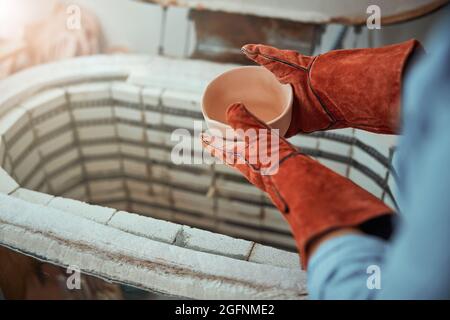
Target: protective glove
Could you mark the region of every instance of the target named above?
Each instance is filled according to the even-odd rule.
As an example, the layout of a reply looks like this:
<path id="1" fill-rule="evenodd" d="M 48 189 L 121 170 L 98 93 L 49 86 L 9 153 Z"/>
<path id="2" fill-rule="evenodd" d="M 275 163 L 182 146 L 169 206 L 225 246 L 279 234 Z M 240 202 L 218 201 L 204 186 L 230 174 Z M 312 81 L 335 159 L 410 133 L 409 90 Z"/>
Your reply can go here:
<path id="1" fill-rule="evenodd" d="M 290 50 L 280 50 L 270 46 L 249 44 L 244 46 L 242 50 L 248 57 L 269 70 L 284 84 L 291 84 L 294 90 L 294 100 L 291 125 L 285 137 L 293 136 L 298 133 L 309 133 L 314 131 L 349 127 L 361 129 L 378 133 L 393 134 L 398 131 L 400 108 L 400 100 L 402 85 L 402 77 L 406 65 L 412 53 L 422 46 L 415 40 L 410 40 L 402 43 L 379 48 L 338 50 L 332 51 L 316 56 L 306 56 Z"/>
<path id="2" fill-rule="evenodd" d="M 227 111 L 227 119 L 228 123 L 239 137 L 236 141 L 225 140 L 218 136 L 214 136 L 205 131 L 201 137 L 203 145 L 209 153 L 237 169 L 253 184 L 268 194 L 274 204 L 284 216 L 290 225 L 300 253 L 303 268 L 306 268 L 309 256 L 308 247 L 313 239 L 330 231 L 350 227 L 357 227 L 375 218 L 391 214 L 392 210 L 374 196 L 355 184 L 350 180 L 336 173 L 302 153 L 248 111 L 243 104 L 238 103 L 230 106 Z M 264 149 L 270 150 L 265 158 L 260 152 Z M 252 131 L 258 134 L 246 134 Z M 274 161 L 267 161 L 268 157 Z"/>

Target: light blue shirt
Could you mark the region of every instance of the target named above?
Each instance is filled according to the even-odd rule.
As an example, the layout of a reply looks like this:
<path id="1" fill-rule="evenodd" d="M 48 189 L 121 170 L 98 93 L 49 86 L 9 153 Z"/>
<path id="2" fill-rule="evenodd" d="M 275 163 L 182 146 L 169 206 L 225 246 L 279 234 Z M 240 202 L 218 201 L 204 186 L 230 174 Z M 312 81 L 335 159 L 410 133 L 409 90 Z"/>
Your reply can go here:
<path id="1" fill-rule="evenodd" d="M 450 299 L 450 34 L 450 8 L 447 7 L 444 21 L 440 25 L 425 58 L 412 70 L 404 85 L 403 100 L 403 134 L 399 144 L 396 164 L 399 177 L 398 185 L 399 201 L 401 208 L 393 238 L 388 242 L 374 237 L 362 235 L 346 235 L 328 241 L 321 245 L 311 258 L 308 267 L 308 282 L 310 297 L 314 299 Z"/>

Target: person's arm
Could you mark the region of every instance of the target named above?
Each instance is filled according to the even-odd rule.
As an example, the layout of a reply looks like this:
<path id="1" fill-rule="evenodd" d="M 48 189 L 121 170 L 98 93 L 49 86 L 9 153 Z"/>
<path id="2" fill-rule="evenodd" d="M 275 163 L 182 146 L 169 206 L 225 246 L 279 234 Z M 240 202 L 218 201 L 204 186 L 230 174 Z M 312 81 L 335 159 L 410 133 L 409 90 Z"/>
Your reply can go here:
<path id="1" fill-rule="evenodd" d="M 286 137 L 292 136 L 298 133 L 308 133 L 316 131 L 350 127 L 378 133 L 391 134 L 398 133 L 403 77 L 413 54 L 422 51 L 421 45 L 415 40 L 410 40 L 402 43 L 376 48 L 336 50 L 315 56 L 307 56 L 292 50 L 282 50 L 264 45 L 246 45 L 241 49 L 248 57 L 273 73 L 281 83 L 292 85 L 294 93 L 292 112 L 292 119 Z"/>
<path id="2" fill-rule="evenodd" d="M 337 236 L 324 241 L 312 255 L 308 267 L 308 290 L 310 299 L 375 299 L 379 294 L 378 285 L 384 286 L 384 278 L 381 271 L 381 278 L 377 279 L 377 272 L 383 270 L 383 265 L 386 247 L 386 242 L 382 239 L 370 236 L 360 233 L 350 233 L 343 235 Z"/>
<path id="3" fill-rule="evenodd" d="M 389 299 L 450 299 L 450 251 L 448 247 L 450 240 L 450 172 L 449 168 L 450 158 L 450 60 L 450 43 L 445 33 L 450 29 L 450 18 L 445 26 L 441 26 L 441 32 L 424 61 L 414 69 L 406 83 L 404 95 L 404 135 L 399 146 L 398 165 L 400 180 L 402 219 L 392 241 L 388 242 L 361 234 L 357 235 L 329 235 L 319 240 L 308 267 L 308 278 L 310 297 L 318 299 L 335 298 L 340 299 L 347 298 L 366 299 L 370 298 Z M 446 14 L 450 17 L 450 8 Z"/>
<path id="4" fill-rule="evenodd" d="M 312 244 L 321 237 L 337 230 L 363 227 L 367 230 L 377 221 L 384 220 L 388 221 L 393 211 L 380 200 L 348 179 L 336 173 L 315 160 L 302 153 L 247 110 L 243 104 L 237 103 L 229 107 L 227 113 L 227 122 L 241 138 L 237 143 L 224 139 L 217 133 L 213 136 L 205 132 L 202 136 L 202 142 L 204 146 L 210 153 L 238 170 L 254 185 L 265 191 L 290 225 L 300 253 L 302 265 L 306 269 Z M 381 236 L 379 230 L 372 229 L 373 233 Z"/>

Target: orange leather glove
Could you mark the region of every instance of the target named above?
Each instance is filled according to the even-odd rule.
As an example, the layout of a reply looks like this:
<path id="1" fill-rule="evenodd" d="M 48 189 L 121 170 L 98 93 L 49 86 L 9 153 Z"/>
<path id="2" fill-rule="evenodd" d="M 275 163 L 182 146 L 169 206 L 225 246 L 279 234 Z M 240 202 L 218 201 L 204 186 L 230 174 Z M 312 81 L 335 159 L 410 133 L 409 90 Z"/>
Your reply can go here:
<path id="1" fill-rule="evenodd" d="M 280 50 L 269 46 L 249 44 L 243 47 L 242 51 L 251 59 L 273 72 L 280 82 L 292 85 L 295 97 L 293 106 L 292 121 L 286 137 L 292 136 L 298 133 L 309 133 L 314 131 L 349 127 L 357 128 L 378 133 L 392 134 L 398 131 L 402 82 L 402 76 L 409 58 L 416 48 L 422 48 L 416 40 L 410 40 L 402 43 L 379 48 L 338 50 L 332 51 L 316 56 L 306 56 L 290 50 Z"/>
<path id="2" fill-rule="evenodd" d="M 283 138 L 281 138 L 253 115 L 240 103 L 230 106 L 227 112 L 227 121 L 234 129 L 250 130 L 266 129 L 267 134 L 256 135 L 251 138 L 244 138 L 237 142 L 231 142 L 209 135 L 206 131 L 201 137 L 204 147 L 214 156 L 225 161 L 229 165 L 237 169 L 252 183 L 268 194 L 274 204 L 283 214 L 290 225 L 299 250 L 303 267 L 306 268 L 308 259 L 308 247 L 312 240 L 330 231 L 347 227 L 358 227 L 375 218 L 391 214 L 392 210 L 378 199 L 348 179 L 336 173 L 300 152 Z M 279 156 L 272 162 L 260 161 L 261 157 L 251 158 L 260 147 L 266 145 L 273 156 L 277 151 Z"/>

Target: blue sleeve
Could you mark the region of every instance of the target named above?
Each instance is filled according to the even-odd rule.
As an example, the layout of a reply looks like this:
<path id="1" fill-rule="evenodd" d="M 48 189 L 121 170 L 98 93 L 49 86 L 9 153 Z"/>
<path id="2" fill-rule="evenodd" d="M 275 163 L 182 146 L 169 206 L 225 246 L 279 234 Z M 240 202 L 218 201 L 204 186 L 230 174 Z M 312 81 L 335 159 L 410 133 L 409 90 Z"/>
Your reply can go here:
<path id="1" fill-rule="evenodd" d="M 450 42 L 447 34 L 450 29 L 449 8 L 447 15 L 424 60 L 414 69 L 406 81 L 404 89 L 403 114 L 403 136 L 400 141 L 398 152 L 399 193 L 401 213 L 393 239 L 388 242 L 365 235 L 351 235 L 335 238 L 321 245 L 312 257 L 308 266 L 308 281 L 310 296 L 315 299 L 450 299 L 450 104 Z"/>
<path id="2" fill-rule="evenodd" d="M 321 245 L 317 251 L 311 258 L 308 265 L 308 290 L 311 299 L 370 299 L 374 298 L 379 287 L 377 281 L 384 280 L 374 278 L 381 272 L 380 267 L 383 263 L 386 246 L 385 242 L 377 238 L 363 235 L 346 235 L 328 241 Z"/>

